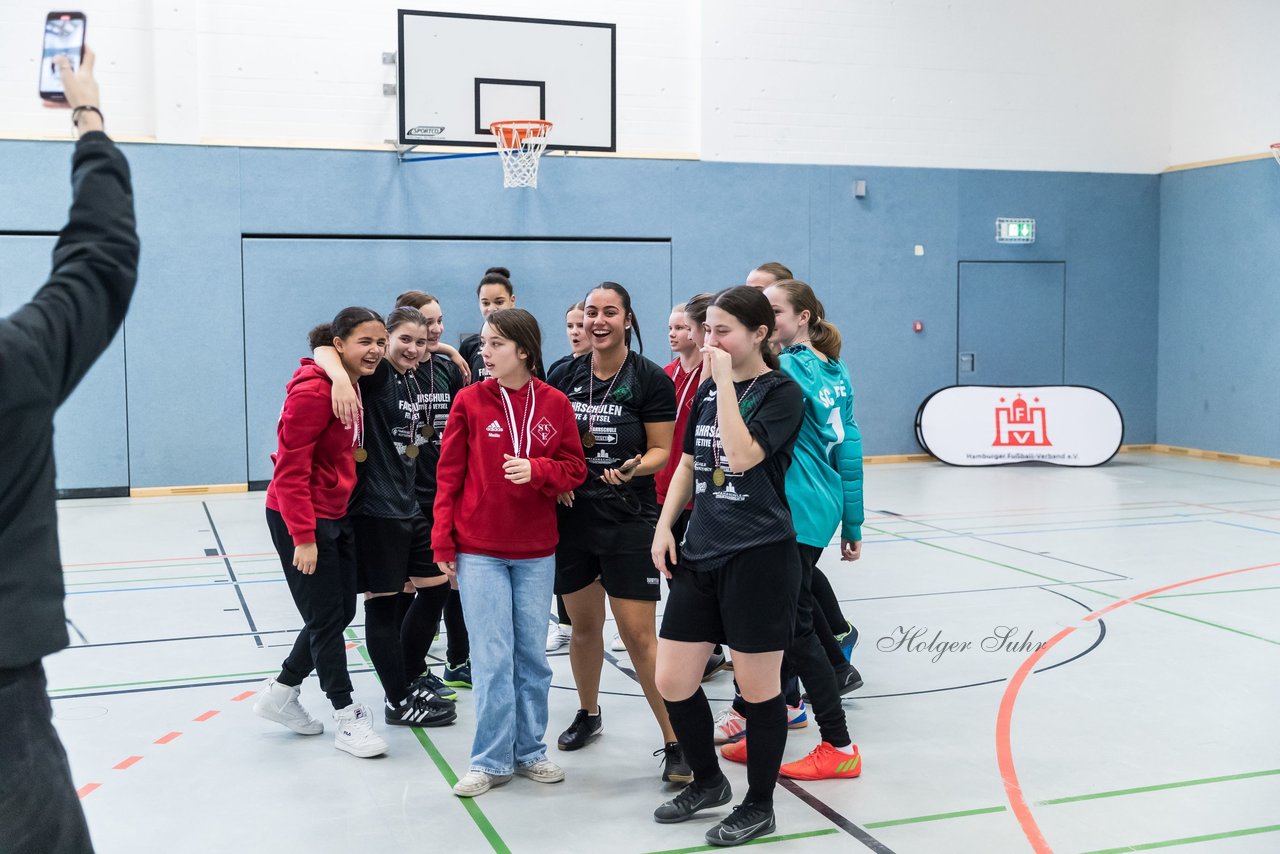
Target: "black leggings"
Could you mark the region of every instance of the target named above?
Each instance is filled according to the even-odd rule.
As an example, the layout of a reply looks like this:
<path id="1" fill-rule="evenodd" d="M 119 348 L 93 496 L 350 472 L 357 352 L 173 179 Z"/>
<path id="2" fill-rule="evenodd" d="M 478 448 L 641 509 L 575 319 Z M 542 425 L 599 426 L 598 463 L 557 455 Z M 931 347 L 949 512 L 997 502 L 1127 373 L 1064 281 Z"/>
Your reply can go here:
<path id="1" fill-rule="evenodd" d="M 267 524 L 281 563 L 290 592 L 304 624 L 283 664 L 278 680 L 281 684 L 296 687 L 315 669 L 321 686 L 336 710 L 352 705 L 352 685 L 347 667 L 344 631 L 355 617 L 357 600 L 354 536 L 350 522 L 346 520 L 316 519 L 317 566 L 313 574 L 305 575 L 292 565 L 295 546 L 280 512 L 267 508 L 266 513 Z"/>

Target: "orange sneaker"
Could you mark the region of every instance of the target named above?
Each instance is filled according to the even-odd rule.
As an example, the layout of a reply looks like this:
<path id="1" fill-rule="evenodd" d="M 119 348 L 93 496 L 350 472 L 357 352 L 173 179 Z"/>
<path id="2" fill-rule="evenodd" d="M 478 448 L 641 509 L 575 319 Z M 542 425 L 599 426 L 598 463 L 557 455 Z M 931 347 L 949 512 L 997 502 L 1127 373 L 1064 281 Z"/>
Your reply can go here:
<path id="1" fill-rule="evenodd" d="M 739 741 L 727 743 L 722 746 L 720 751 L 723 758 L 729 761 L 745 764 L 747 761 L 747 743 L 745 739 Z"/>
<path id="2" fill-rule="evenodd" d="M 843 779 L 859 777 L 862 769 L 861 757 L 855 744 L 852 755 L 845 753 L 826 742 L 822 742 L 804 758 L 781 766 L 779 773 L 783 776 L 791 779 L 804 780 Z"/>

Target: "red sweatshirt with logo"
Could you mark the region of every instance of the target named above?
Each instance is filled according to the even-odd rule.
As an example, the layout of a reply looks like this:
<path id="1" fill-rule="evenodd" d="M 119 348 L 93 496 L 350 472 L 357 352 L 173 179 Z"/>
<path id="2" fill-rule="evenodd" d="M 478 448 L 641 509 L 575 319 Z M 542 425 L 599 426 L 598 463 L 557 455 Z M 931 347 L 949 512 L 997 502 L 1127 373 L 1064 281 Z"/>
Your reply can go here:
<path id="1" fill-rule="evenodd" d="M 438 465 L 432 544 L 436 562 L 454 561 L 458 552 L 518 560 L 553 555 L 558 542 L 556 496 L 577 488 L 585 481 L 587 471 L 577 425 L 571 405 L 564 393 L 535 378 L 518 391 L 507 390 L 514 418 L 504 406 L 497 381 L 490 378 L 459 391 L 451 410 Z M 514 455 L 513 422 L 523 456 L 531 463 L 531 482 L 517 485 L 506 479 L 503 467 L 506 455 Z M 528 408 L 530 390 L 533 394 L 532 409 Z"/>
<path id="2" fill-rule="evenodd" d="M 275 472 L 267 490 L 266 506 L 280 513 L 296 545 L 315 543 L 316 518 L 341 519 L 346 515 L 348 503 L 356 482 L 356 465 L 353 454 L 354 432 L 334 416 L 331 401 L 332 381 L 311 358 L 305 358 L 287 385 L 287 394 L 277 426 L 278 450 L 272 457 Z"/>

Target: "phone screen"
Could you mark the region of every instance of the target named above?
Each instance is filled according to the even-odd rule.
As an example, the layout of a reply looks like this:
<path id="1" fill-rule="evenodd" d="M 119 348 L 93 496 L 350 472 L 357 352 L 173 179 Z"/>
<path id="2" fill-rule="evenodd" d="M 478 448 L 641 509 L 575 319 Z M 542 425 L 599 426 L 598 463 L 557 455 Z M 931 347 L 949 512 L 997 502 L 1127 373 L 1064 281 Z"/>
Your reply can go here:
<path id="1" fill-rule="evenodd" d="M 63 84 L 55 63 L 56 57 L 63 55 L 67 56 L 73 70 L 77 70 L 81 61 L 85 37 L 86 19 L 82 13 L 66 12 L 62 13 L 50 13 L 46 20 L 44 36 L 40 82 L 40 93 L 45 96 L 52 95 L 59 101 L 65 97 Z"/>

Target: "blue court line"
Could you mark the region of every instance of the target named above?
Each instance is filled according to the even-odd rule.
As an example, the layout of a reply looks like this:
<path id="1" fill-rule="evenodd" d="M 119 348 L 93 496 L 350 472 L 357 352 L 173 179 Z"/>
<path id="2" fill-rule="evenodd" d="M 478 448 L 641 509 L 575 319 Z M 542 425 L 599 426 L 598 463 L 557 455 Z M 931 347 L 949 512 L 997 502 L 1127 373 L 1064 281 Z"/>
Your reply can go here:
<path id="1" fill-rule="evenodd" d="M 127 588 L 117 588 L 101 590 L 66 592 L 67 596 L 106 593 L 132 592 L 171 589 L 182 589 L 204 587 L 219 587 L 232 588 L 252 584 L 283 583 L 285 578 L 276 578 L 251 581 L 225 582 L 219 582 L 183 585 L 173 585 Z"/>
<path id="2" fill-rule="evenodd" d="M 1217 520 L 1207 520 L 1216 524 L 1276 535 L 1280 535 L 1280 530 L 1270 529 L 1263 529 L 1258 527 L 1245 525 Z"/>

